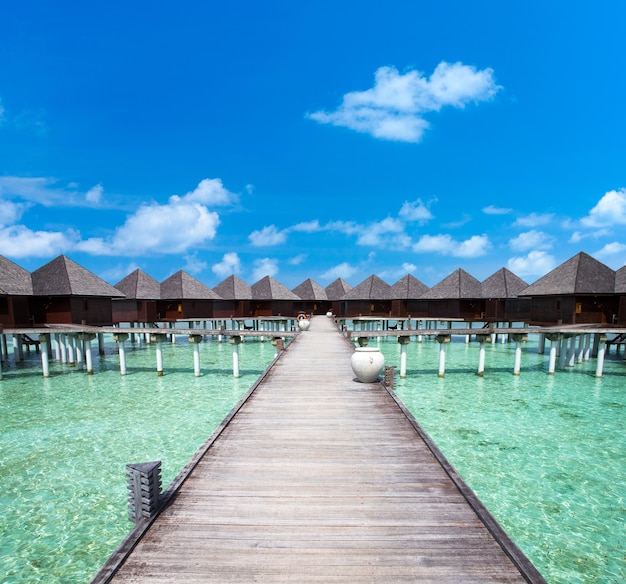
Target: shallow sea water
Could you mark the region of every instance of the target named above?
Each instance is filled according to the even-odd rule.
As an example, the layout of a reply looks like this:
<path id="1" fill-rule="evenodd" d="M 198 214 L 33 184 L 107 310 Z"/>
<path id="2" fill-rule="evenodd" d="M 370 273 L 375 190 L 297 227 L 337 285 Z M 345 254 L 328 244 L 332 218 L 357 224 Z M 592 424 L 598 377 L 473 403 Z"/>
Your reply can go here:
<path id="1" fill-rule="evenodd" d="M 513 376 L 515 344 L 486 344 L 485 375 L 477 376 L 479 350 L 476 341 L 466 345 L 463 337 L 454 337 L 446 352 L 445 377 L 439 378 L 439 344 L 433 340 L 419 343 L 412 339 L 407 352 L 407 377 L 402 379 L 396 374 L 396 393 L 489 510 L 550 583 L 624 583 L 626 577 L 626 362 L 614 353 L 606 357 L 603 377 L 595 378 L 596 359 L 590 360 L 548 376 L 548 345 L 545 355 L 539 355 L 537 339 L 532 336 L 523 347 L 521 373 Z M 399 373 L 400 346 L 390 340 L 380 343 L 387 365 L 395 365 Z"/>
<path id="2" fill-rule="evenodd" d="M 105 357 L 99 357 L 96 345 L 92 350 L 95 374 L 51 362 L 50 377 L 43 379 L 39 354 L 27 354 L 24 363 L 4 362 L 0 388 L 0 579 L 0 583 L 84 583 L 89 581 L 134 525 L 127 520 L 126 464 L 162 460 L 162 485 L 167 486 L 274 358 L 275 349 L 269 342 L 247 341 L 239 346 L 240 378 L 232 377 L 232 347 L 229 343 L 207 342 L 200 345 L 201 377 L 193 376 L 193 347 L 185 340 L 162 344 L 164 376 L 157 376 L 155 345 L 125 343 L 127 375 L 121 377 L 114 342 L 107 343 Z"/>
<path id="3" fill-rule="evenodd" d="M 114 343 L 107 343 L 107 354 L 102 359 L 93 348 L 95 375 L 53 362 L 49 379 L 42 378 L 39 356 L 32 352 L 21 365 L 5 360 L 0 388 L 0 563 L 0 583 L 87 583 L 134 525 L 127 520 L 125 464 L 161 459 L 164 489 L 274 358 L 274 348 L 269 342 L 247 341 L 240 346 L 240 379 L 232 377 L 232 348 L 228 343 L 206 342 L 200 346 L 202 377 L 193 376 L 193 348 L 183 338 L 175 344 L 163 343 L 164 377 L 156 376 L 155 346 L 126 342 L 128 375 L 121 377 Z M 413 337 L 408 347 L 407 378 L 396 378 L 398 395 L 499 522 L 551 584 L 588 583 L 621 583 L 626 581 L 626 501 L 626 365 L 621 356 L 608 355 L 602 379 L 595 378 L 595 359 L 548 376 L 548 355 L 539 355 L 532 334 L 523 349 L 521 376 L 513 376 L 514 344 L 487 344 L 484 377 L 477 377 L 478 344 L 465 344 L 459 336 L 448 346 L 445 377 L 438 378 L 439 344 L 430 339 L 418 344 Z M 380 343 L 387 365 L 399 366 L 400 346 L 392 339 Z"/>

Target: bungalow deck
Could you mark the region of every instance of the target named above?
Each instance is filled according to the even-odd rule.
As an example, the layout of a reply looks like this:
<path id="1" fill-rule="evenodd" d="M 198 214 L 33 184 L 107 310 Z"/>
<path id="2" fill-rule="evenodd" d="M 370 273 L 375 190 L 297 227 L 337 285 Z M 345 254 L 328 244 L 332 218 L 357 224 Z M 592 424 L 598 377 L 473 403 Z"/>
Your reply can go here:
<path id="1" fill-rule="evenodd" d="M 382 383 L 363 384 L 354 379 L 349 360 L 354 347 L 336 328 L 330 318 L 314 317 L 309 331 L 299 334 L 167 489 L 162 510 L 155 518 L 137 525 L 91 583 L 184 582 L 188 584 L 214 582 L 455 582 L 545 582 L 539 573 L 504 532 L 405 409 Z"/>

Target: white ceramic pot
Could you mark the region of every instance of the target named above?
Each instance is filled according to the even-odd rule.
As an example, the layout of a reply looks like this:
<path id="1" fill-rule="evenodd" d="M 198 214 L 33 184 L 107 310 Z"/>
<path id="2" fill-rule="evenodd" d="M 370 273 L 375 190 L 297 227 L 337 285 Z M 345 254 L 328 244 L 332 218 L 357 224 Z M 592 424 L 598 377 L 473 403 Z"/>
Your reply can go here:
<path id="1" fill-rule="evenodd" d="M 384 357 L 377 347 L 357 347 L 351 357 L 351 365 L 354 373 L 361 382 L 370 383 L 377 380 L 384 365 Z"/>
<path id="2" fill-rule="evenodd" d="M 309 329 L 310 325 L 310 320 L 306 319 L 302 319 L 298 321 L 299 330 L 306 331 Z"/>
<path id="3" fill-rule="evenodd" d="M 330 318 L 334 315 L 333 314 L 332 311 L 327 311 L 326 316 Z"/>

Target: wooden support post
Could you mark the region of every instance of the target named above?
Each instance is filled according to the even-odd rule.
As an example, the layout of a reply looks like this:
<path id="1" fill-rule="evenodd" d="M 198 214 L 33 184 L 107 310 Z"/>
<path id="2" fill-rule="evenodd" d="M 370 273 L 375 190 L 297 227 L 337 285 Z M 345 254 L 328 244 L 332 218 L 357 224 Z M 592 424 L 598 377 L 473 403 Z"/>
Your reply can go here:
<path id="1" fill-rule="evenodd" d="M 561 334 L 547 334 L 546 336 L 550 342 L 548 375 L 549 374 L 551 375 L 555 373 L 556 366 L 557 348 L 561 340 Z"/>
<path id="2" fill-rule="evenodd" d="M 68 341 L 68 362 L 71 368 L 76 366 L 75 351 L 76 339 L 74 335 L 68 335 L 67 339 Z"/>
<path id="3" fill-rule="evenodd" d="M 91 341 L 95 339 L 96 335 L 92 333 L 80 333 L 79 338 L 83 344 L 84 349 L 86 366 L 87 370 L 87 374 L 92 375 L 93 373 L 93 364 L 91 348 Z"/>
<path id="4" fill-rule="evenodd" d="M 125 376 L 127 372 L 126 368 L 125 351 L 124 341 L 130 336 L 126 333 L 118 333 L 113 335 L 113 339 L 118 345 L 119 358 L 120 364 L 120 374 Z"/>
<path id="5" fill-rule="evenodd" d="M 441 334 L 436 336 L 436 340 L 440 343 L 439 360 L 439 366 L 438 377 L 444 377 L 445 373 L 446 349 L 446 344 L 450 343 L 451 337 L 450 335 Z"/>
<path id="6" fill-rule="evenodd" d="M 527 340 L 527 334 L 514 333 L 510 335 L 510 336 L 515 343 L 515 361 L 513 375 L 520 375 L 521 365 L 522 343 Z"/>
<path id="7" fill-rule="evenodd" d="M 233 374 L 234 378 L 239 378 L 240 374 L 239 365 L 239 346 L 242 341 L 242 337 L 237 335 L 229 337 L 229 342 L 232 346 Z"/>
<path id="8" fill-rule="evenodd" d="M 197 378 L 201 375 L 200 368 L 200 345 L 202 341 L 202 335 L 189 335 L 189 343 L 193 344 L 194 358 L 194 374 Z"/>
<path id="9" fill-rule="evenodd" d="M 561 370 L 565 369 L 566 364 L 567 354 L 568 339 L 569 339 L 568 335 L 564 335 L 560 338 L 559 349 L 559 369 Z"/>
<path id="10" fill-rule="evenodd" d="M 402 378 L 406 377 L 407 369 L 407 348 L 410 341 L 410 336 L 398 336 L 398 342 L 401 347 L 400 362 L 400 377 Z"/>
<path id="11" fill-rule="evenodd" d="M 489 334 L 479 334 L 475 336 L 479 344 L 479 361 L 477 375 L 481 377 L 484 376 L 485 362 L 485 344 L 487 340 L 490 336 Z"/>
<path id="12" fill-rule="evenodd" d="M 603 334 L 599 336 L 598 346 L 597 363 L 595 377 L 602 377 L 604 360 L 606 349 L 606 343 L 607 339 L 606 335 Z"/>
<path id="13" fill-rule="evenodd" d="M 98 345 L 99 355 L 103 356 L 105 355 L 105 351 L 104 334 L 102 333 L 98 333 Z"/>
<path id="14" fill-rule="evenodd" d="M 156 356 L 157 376 L 163 376 L 163 368 L 162 345 L 163 341 L 166 340 L 167 335 L 158 333 L 151 335 L 151 340 L 156 343 Z"/>

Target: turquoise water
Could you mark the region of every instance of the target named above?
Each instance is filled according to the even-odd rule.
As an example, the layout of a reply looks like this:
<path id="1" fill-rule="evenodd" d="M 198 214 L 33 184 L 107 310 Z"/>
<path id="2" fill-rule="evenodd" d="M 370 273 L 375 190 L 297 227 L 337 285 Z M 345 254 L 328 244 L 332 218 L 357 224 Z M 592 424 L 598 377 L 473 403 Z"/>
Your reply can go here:
<path id="1" fill-rule="evenodd" d="M 127 375 L 121 377 L 114 343 L 106 344 L 106 355 L 102 359 L 94 346 L 94 375 L 52 362 L 49 378 L 42 378 L 40 357 L 32 352 L 23 363 L 15 364 L 12 357 L 3 363 L 3 378 L 0 382 L 0 548 L 0 581 L 4 583 L 83 583 L 89 581 L 134 525 L 127 520 L 126 463 L 162 460 L 162 483 L 165 488 L 274 358 L 275 349 L 269 342 L 247 341 L 239 346 L 240 378 L 232 377 L 232 345 L 208 341 L 200 346 L 201 377 L 194 377 L 192 346 L 184 339 L 180 342 L 162 344 L 164 376 L 157 377 L 155 346 L 125 343 Z"/>
<path id="2" fill-rule="evenodd" d="M 5 362 L 0 388 L 0 505 L 0 582 L 87 583 L 133 526 L 127 519 L 125 464 L 162 459 L 163 486 L 168 484 L 273 359 L 275 349 L 269 342 L 247 341 L 240 346 L 240 379 L 232 377 L 232 346 L 211 341 L 200 345 L 202 377 L 193 376 L 193 349 L 183 337 L 176 345 L 163 343 L 164 377 L 156 376 L 155 346 L 126 343 L 128 376 L 121 376 L 114 343 L 107 344 L 107 355 L 101 359 L 94 348 L 94 376 L 53 362 L 49 379 L 42 378 L 39 356 L 31 352 L 24 363 Z M 396 380 L 398 395 L 501 524 L 551 584 L 580 583 L 620 583 L 625 581 L 626 405 L 626 362 L 612 354 L 606 358 L 603 378 L 595 378 L 595 359 L 547 376 L 548 355 L 539 355 L 532 335 L 523 350 L 521 375 L 513 376 L 514 344 L 487 344 L 484 377 L 477 377 L 478 344 L 465 344 L 459 336 L 447 348 L 446 375 L 439 379 L 439 343 L 410 341 L 407 361 L 408 377 Z M 380 343 L 388 365 L 399 366 L 400 346 L 392 339 Z"/>
<path id="3" fill-rule="evenodd" d="M 413 338 L 407 349 L 407 378 L 396 377 L 396 393 L 490 511 L 550 583 L 624 583 L 626 579 L 626 361 L 614 354 L 606 357 L 603 377 L 595 378 L 596 360 L 590 360 L 548 376 L 548 355 L 539 355 L 531 334 L 529 342 L 524 344 L 520 376 L 513 375 L 515 344 L 487 344 L 484 377 L 477 376 L 479 350 L 476 341 L 466 345 L 463 337 L 454 337 L 446 351 L 446 371 L 443 378 L 439 378 L 439 343 L 432 341 L 417 343 Z M 387 365 L 400 366 L 400 347 L 393 339 L 380 344 Z"/>

